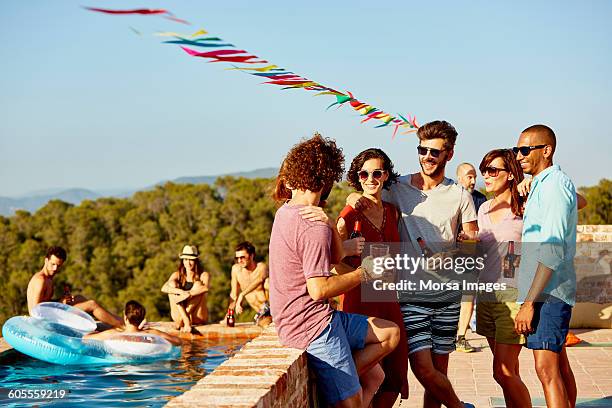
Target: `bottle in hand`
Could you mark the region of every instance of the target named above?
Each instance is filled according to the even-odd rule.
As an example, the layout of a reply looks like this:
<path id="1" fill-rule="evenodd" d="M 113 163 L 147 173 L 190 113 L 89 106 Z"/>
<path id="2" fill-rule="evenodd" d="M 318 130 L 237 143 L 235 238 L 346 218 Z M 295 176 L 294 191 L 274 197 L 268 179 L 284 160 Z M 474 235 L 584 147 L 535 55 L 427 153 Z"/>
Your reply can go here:
<path id="1" fill-rule="evenodd" d="M 421 250 L 421 254 L 425 257 L 430 257 L 433 255 L 433 251 L 426 245 L 425 241 L 422 237 L 418 237 L 417 240 Z"/>
<path id="2" fill-rule="evenodd" d="M 226 320 L 227 326 L 230 327 L 234 327 L 235 325 L 235 323 L 234 310 L 230 308 L 227 313 Z"/>
<path id="3" fill-rule="evenodd" d="M 515 274 L 515 264 L 516 256 L 515 252 L 514 241 L 509 241 L 507 254 L 504 256 L 503 265 L 503 274 L 504 278 L 514 278 Z"/>
<path id="4" fill-rule="evenodd" d="M 356 222 L 355 220 L 354 228 L 351 234 L 350 235 L 349 239 L 352 239 L 362 237 L 361 228 L 361 223 L 358 219 Z"/>

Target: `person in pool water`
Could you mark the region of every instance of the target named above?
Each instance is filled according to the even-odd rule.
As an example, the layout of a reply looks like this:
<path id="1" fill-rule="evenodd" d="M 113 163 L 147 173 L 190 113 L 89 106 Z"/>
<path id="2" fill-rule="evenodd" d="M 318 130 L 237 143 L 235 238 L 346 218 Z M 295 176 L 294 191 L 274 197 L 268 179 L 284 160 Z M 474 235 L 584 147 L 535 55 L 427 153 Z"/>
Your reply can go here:
<path id="1" fill-rule="evenodd" d="M 84 339 L 91 339 L 102 340 L 111 338 L 117 334 L 136 333 L 142 333 L 153 334 L 161 337 L 168 341 L 173 345 L 178 346 L 182 344 L 181 339 L 174 336 L 152 328 L 144 328 L 146 309 L 141 304 L 134 300 L 130 300 L 125 305 L 123 318 L 124 322 L 124 329 L 112 329 L 96 333 L 93 333 L 83 336 Z"/>

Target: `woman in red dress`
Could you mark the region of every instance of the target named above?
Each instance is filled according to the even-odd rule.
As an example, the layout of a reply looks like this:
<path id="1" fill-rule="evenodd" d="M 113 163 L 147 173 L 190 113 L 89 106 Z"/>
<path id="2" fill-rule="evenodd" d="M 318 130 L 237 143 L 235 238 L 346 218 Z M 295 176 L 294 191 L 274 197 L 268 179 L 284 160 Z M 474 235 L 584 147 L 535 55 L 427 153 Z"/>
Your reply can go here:
<path id="1" fill-rule="evenodd" d="M 367 208 L 357 210 L 348 205 L 341 212 L 337 221 L 337 229 L 343 240 L 347 240 L 354 229 L 355 222 L 359 221 L 361 225 L 361 233 L 366 243 L 379 242 L 389 243 L 400 242 L 398 227 L 398 211 L 392 204 L 382 201 L 382 190 L 397 182 L 399 175 L 393 171 L 393 164 L 387 155 L 380 149 L 370 148 L 358 154 L 352 162 L 347 177 L 350 184 L 358 191 L 362 193 L 360 200 L 371 200 Z M 361 289 L 359 285 L 341 297 L 340 307 L 342 311 L 377 317 L 392 321 L 401 328 L 401 339 L 396 349 L 381 361 L 385 375 L 385 379 L 373 400 L 373 407 L 392 407 L 399 394 L 403 399 L 408 398 L 408 349 L 402 314 L 397 299 L 380 302 L 362 302 Z M 362 262 L 359 256 L 345 257 L 343 262 L 356 267 Z"/>

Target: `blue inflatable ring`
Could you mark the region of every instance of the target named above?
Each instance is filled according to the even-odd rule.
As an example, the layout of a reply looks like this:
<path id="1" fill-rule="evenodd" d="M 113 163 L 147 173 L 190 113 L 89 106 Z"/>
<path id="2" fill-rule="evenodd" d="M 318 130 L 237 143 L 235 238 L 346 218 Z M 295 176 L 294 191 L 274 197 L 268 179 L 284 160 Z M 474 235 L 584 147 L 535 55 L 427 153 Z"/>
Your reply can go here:
<path id="1" fill-rule="evenodd" d="M 53 320 L 47 314 L 45 318 L 16 316 L 6 321 L 2 329 L 3 336 L 8 343 L 17 350 L 34 358 L 51 363 L 65 365 L 133 363 L 146 362 L 175 358 L 180 354 L 180 348 L 172 346 L 168 341 L 156 335 L 145 333 L 124 334 L 120 333 L 107 340 L 82 339 L 84 331 L 64 323 L 72 319 L 69 315 Z M 57 304 L 63 306 L 55 308 L 70 314 L 78 314 L 83 311 L 74 312 L 73 307 L 61 304 Z M 54 311 L 60 315 L 63 313 Z"/>

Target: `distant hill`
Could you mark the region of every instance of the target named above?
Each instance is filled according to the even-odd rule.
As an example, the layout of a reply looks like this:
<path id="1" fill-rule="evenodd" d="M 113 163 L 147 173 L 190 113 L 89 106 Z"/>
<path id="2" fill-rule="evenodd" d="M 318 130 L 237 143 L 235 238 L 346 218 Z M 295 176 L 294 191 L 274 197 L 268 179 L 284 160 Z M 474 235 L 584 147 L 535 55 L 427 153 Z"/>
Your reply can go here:
<path id="1" fill-rule="evenodd" d="M 13 215 L 18 209 L 34 212 L 51 200 L 58 199 L 75 205 L 84 200 L 93 200 L 102 197 L 113 197 L 122 198 L 129 197 L 133 194 L 138 191 L 151 189 L 157 185 L 164 184 L 169 181 L 179 184 L 213 184 L 218 177 L 229 176 L 249 178 L 269 178 L 274 177 L 277 173 L 278 168 L 263 168 L 250 171 L 216 175 L 204 176 L 181 177 L 171 180 L 163 181 L 151 186 L 135 190 L 116 189 L 100 191 L 96 191 L 80 188 L 65 189 L 51 188 L 33 192 L 27 195 L 19 197 L 0 197 L 0 215 L 7 216 Z"/>
<path id="2" fill-rule="evenodd" d="M 226 174 L 207 176 L 182 177 L 171 180 L 173 183 L 182 184 L 213 184 L 217 178 L 227 176 L 239 177 L 248 178 L 268 178 L 275 177 L 278 171 L 278 168 L 263 168 L 245 172 L 239 172 Z M 164 182 L 157 184 L 162 184 L 166 182 Z"/>
<path id="3" fill-rule="evenodd" d="M 58 199 L 73 204 L 78 204 L 82 201 L 88 199 L 92 200 L 100 197 L 98 193 L 87 189 L 73 188 L 74 189 L 61 190 L 45 194 L 26 196 L 18 198 L 0 197 L 0 214 L 6 216 L 13 215 L 17 209 L 25 210 L 30 212 L 34 212 L 39 208 L 43 206 L 49 201 L 53 199 Z"/>

